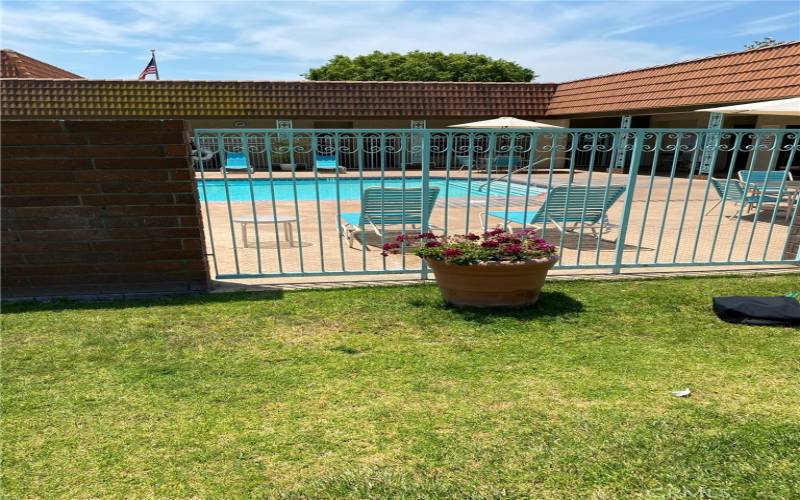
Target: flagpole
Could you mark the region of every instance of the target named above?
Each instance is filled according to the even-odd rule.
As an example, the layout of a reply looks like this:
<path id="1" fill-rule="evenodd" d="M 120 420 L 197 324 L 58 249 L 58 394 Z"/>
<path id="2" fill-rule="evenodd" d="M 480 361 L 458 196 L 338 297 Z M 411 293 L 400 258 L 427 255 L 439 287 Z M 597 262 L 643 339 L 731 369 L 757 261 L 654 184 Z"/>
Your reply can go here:
<path id="1" fill-rule="evenodd" d="M 159 76 L 158 69 L 155 57 L 155 49 L 150 49 L 151 51 L 153 61 L 155 64 L 156 74 L 155 72 L 156 78 L 156 80 L 160 80 Z"/>

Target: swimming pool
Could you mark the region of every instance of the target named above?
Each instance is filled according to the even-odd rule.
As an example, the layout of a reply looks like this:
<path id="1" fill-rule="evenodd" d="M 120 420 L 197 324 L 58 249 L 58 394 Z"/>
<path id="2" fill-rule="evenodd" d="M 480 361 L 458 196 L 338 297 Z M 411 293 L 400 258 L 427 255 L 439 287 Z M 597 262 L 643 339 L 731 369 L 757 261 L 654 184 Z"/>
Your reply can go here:
<path id="1" fill-rule="evenodd" d="M 314 179 L 308 178 L 298 179 L 294 182 L 290 179 L 252 180 L 255 201 L 269 201 L 273 199 L 273 188 L 275 201 L 291 201 L 295 199 L 295 188 L 298 201 L 316 201 L 318 189 L 320 201 L 329 201 L 336 200 L 338 191 L 340 200 L 360 200 L 362 189 L 372 186 L 401 187 L 421 187 L 421 178 L 362 178 L 326 178 Z M 472 197 L 486 197 L 486 180 L 481 180 L 449 179 L 449 198 L 466 197 L 469 192 Z M 198 188 L 201 200 L 213 202 L 226 201 L 225 179 L 214 179 L 203 182 L 198 180 Z M 251 200 L 250 181 L 246 179 L 227 180 L 227 188 L 231 202 Z M 489 186 L 490 197 L 504 197 L 509 193 L 507 180 L 493 181 Z M 440 187 L 440 199 L 444 199 L 447 179 L 442 177 L 431 177 L 428 185 Z M 526 196 L 527 185 L 514 182 L 510 182 L 510 196 Z M 528 195 L 533 196 L 545 192 L 542 188 L 531 186 Z"/>

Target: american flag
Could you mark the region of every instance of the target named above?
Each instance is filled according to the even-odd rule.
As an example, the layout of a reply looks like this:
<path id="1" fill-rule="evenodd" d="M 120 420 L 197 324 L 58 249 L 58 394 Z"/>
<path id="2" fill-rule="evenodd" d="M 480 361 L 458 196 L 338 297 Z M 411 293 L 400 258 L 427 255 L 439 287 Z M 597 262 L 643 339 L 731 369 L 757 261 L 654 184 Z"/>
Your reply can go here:
<path id="1" fill-rule="evenodd" d="M 153 54 L 149 63 L 144 69 L 139 76 L 138 80 L 144 80 L 148 74 L 155 74 L 157 79 L 159 79 L 158 71 L 156 63 L 155 55 Z"/>

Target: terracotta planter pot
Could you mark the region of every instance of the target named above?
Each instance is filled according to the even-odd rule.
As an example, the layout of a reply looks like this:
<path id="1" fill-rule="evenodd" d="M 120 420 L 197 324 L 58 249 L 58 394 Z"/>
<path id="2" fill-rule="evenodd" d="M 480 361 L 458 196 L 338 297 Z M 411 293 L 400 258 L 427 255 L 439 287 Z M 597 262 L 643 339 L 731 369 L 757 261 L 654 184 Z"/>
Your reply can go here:
<path id="1" fill-rule="evenodd" d="M 524 263 L 499 262 L 483 263 L 475 265 L 456 265 L 428 259 L 428 264 L 435 274 L 436 280 L 445 301 L 455 306 L 488 307 L 519 307 L 534 304 L 538 298 L 548 272 L 558 260 L 558 256 Z"/>

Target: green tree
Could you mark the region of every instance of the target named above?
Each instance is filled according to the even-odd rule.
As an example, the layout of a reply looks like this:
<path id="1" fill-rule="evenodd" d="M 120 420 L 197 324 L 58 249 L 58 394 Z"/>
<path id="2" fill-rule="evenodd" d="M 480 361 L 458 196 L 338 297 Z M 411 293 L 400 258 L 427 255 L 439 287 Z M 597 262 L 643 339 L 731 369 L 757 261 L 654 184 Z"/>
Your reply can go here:
<path id="1" fill-rule="evenodd" d="M 783 43 L 782 41 L 778 41 L 774 38 L 770 37 L 765 37 L 761 40 L 757 40 L 745 45 L 745 49 L 754 49 L 767 47 L 777 45 Z"/>
<path id="2" fill-rule="evenodd" d="M 336 55 L 325 64 L 319 67 L 310 69 L 303 76 L 310 80 L 346 81 L 444 81 L 467 82 L 530 82 L 537 77 L 533 70 L 523 67 L 516 63 L 479 54 L 430 52 L 414 51 L 404 54 L 376 51 L 372 53 L 352 58 L 344 55 Z"/>

